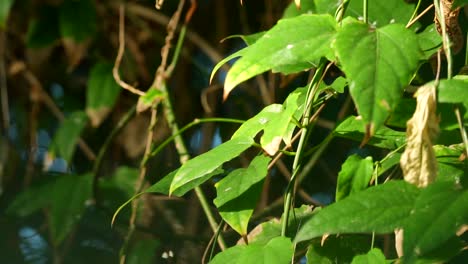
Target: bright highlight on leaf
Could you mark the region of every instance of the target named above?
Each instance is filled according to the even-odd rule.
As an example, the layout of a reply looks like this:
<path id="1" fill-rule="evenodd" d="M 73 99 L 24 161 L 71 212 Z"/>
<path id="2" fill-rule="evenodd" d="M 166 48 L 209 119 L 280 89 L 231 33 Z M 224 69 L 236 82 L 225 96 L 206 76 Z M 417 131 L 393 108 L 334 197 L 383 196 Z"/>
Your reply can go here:
<path id="1" fill-rule="evenodd" d="M 436 112 L 436 90 L 434 84 L 428 84 L 419 88 L 415 95 L 417 99 L 417 106 L 412 118 L 407 123 L 407 145 L 405 151 L 401 157 L 400 163 L 402 168 L 405 180 L 419 187 L 424 187 L 435 180 L 437 173 L 437 163 L 433 147 L 433 143 L 439 131 L 438 120 Z"/>
<path id="2" fill-rule="evenodd" d="M 382 126 L 389 114 L 395 107 L 403 92 L 404 87 L 408 85 L 417 67 L 422 54 L 420 50 L 417 37 L 412 31 L 407 29 L 401 24 L 393 24 L 380 28 L 375 29 L 363 23 L 348 20 L 339 31 L 337 35 L 335 45 L 338 58 L 349 82 L 350 93 L 366 125 L 367 137 L 373 136 L 376 130 Z"/>

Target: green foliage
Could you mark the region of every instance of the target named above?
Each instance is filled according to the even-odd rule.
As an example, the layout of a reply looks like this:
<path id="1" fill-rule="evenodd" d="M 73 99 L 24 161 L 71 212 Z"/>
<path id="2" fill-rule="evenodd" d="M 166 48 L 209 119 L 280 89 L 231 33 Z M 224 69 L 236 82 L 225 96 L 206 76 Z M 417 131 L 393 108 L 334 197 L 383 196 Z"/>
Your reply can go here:
<path id="1" fill-rule="evenodd" d="M 372 263 L 379 264 L 383 264 L 387 263 L 384 255 L 381 251 L 381 250 L 377 248 L 374 248 L 367 253 L 368 254 L 363 255 L 359 255 L 355 257 L 351 263 L 354 264 L 374 264 Z"/>
<path id="2" fill-rule="evenodd" d="M 62 37 L 71 39 L 76 42 L 79 43 L 84 41 L 93 35 L 97 32 L 96 13 L 95 5 L 92 0 L 82 0 L 78 1 L 72 0 L 65 0 L 60 8 L 59 15 L 60 30 Z"/>
<path id="3" fill-rule="evenodd" d="M 373 166 L 372 157 L 368 157 L 364 158 L 364 159 L 357 155 L 350 155 L 347 160 L 343 163 L 342 168 L 338 176 L 337 188 L 336 195 L 336 201 L 338 201 L 353 193 L 357 193 L 367 188 L 372 176 Z"/>
<path id="4" fill-rule="evenodd" d="M 14 0 L 2 0 L 0 4 L 0 29 L 2 29 L 6 28 L 6 24 L 10 10 L 10 9 L 14 2 Z"/>

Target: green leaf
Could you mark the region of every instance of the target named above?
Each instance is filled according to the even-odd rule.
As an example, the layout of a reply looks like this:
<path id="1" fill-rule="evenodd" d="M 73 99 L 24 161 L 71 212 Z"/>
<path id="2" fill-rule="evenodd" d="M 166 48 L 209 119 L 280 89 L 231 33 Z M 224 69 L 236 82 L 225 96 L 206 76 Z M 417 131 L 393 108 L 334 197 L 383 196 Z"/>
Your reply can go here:
<path id="1" fill-rule="evenodd" d="M 86 207 L 86 201 L 91 198 L 92 192 L 92 183 L 93 179 L 92 174 L 88 174 L 84 175 L 70 175 L 62 176 L 56 181 L 52 195 L 52 201 L 50 213 L 50 226 L 54 244 L 59 245 L 79 221 Z"/>
<path id="2" fill-rule="evenodd" d="M 98 127 L 111 111 L 117 99 L 121 89 L 114 80 L 112 72 L 113 65 L 108 63 L 101 62 L 96 64 L 95 64 L 91 70 L 88 82 L 88 87 L 86 91 L 87 100 L 86 103 L 86 112 L 90 120 L 93 127 Z"/>
<path id="3" fill-rule="evenodd" d="M 338 58 L 349 82 L 349 88 L 358 110 L 366 125 L 368 136 L 372 136 L 384 123 L 391 111 L 393 111 L 403 92 L 404 87 L 408 85 L 417 67 L 422 54 L 419 48 L 418 39 L 414 33 L 400 24 L 394 24 L 375 29 L 371 28 L 366 24 L 351 21 L 343 25 L 337 35 L 335 45 Z"/>
<path id="4" fill-rule="evenodd" d="M 419 192 L 418 188 L 404 181 L 391 181 L 384 184 L 369 188 L 361 192 L 357 193 L 331 205 L 319 211 L 309 220 L 303 224 L 296 237 L 295 242 L 307 240 L 327 234 L 348 233 L 357 233 L 368 232 L 385 233 L 392 232 L 395 228 L 402 227 L 405 222 L 407 217 L 413 209 L 413 204 Z"/>
<path id="5" fill-rule="evenodd" d="M 51 194 L 54 188 L 55 181 L 47 182 L 32 186 L 26 189 L 17 195 L 13 201 L 9 205 L 6 211 L 7 215 L 13 215 L 19 217 L 26 217 L 30 215 L 40 209 L 45 207 L 49 205 L 52 200 Z"/>
<path id="6" fill-rule="evenodd" d="M 13 4 L 14 0 L 3 0 L 1 1 L 0 2 L 0 29 L 5 29 L 10 9 Z"/>
<path id="7" fill-rule="evenodd" d="M 456 235 L 457 230 L 462 226 L 468 224 L 468 191 L 464 190 L 450 182 L 438 182 L 430 185 L 421 191 L 421 193 L 414 203 L 414 207 L 404 228 L 404 257 L 409 264 L 414 258 L 427 253 L 441 245 Z"/>
<path id="8" fill-rule="evenodd" d="M 47 5 L 41 5 L 38 18 L 32 20 L 29 25 L 27 35 L 27 46 L 30 48 L 42 48 L 48 46 L 52 44 L 60 38 L 59 24 L 58 15 L 58 9 L 55 7 Z"/>
<path id="9" fill-rule="evenodd" d="M 442 103 L 463 103 L 468 109 L 468 78 L 464 78 L 460 76 L 456 76 L 452 79 L 446 79 L 440 80 L 438 87 L 437 86 L 438 92 L 438 101 Z"/>
<path id="10" fill-rule="evenodd" d="M 293 18 L 280 20 L 277 24 L 252 45 L 245 48 L 241 58 L 237 60 L 228 73 L 225 83 L 224 96 L 225 98 L 236 85 L 257 75 L 271 69 L 275 72 L 291 73 L 300 71 L 312 67 L 316 61 L 322 57 L 333 58 L 333 52 L 331 48 L 331 43 L 334 38 L 336 31 L 336 23 L 333 17 L 329 15 L 303 15 Z"/>
<path id="11" fill-rule="evenodd" d="M 372 248 L 367 254 L 363 255 L 359 255 L 353 258 L 352 263 L 353 264 L 387 264 L 386 259 L 384 255 L 381 251 L 381 250 L 377 248 Z"/>
<path id="12" fill-rule="evenodd" d="M 397 104 L 397 105 L 394 110 L 386 121 L 385 123 L 387 126 L 404 129 L 406 130 L 406 126 L 407 122 L 412 116 L 416 108 L 416 100 L 413 98 L 402 98 Z"/>
<path id="13" fill-rule="evenodd" d="M 452 5 L 452 9 L 454 9 L 458 7 L 465 6 L 463 5 L 468 5 L 468 0 L 454 0 Z"/>
<path id="14" fill-rule="evenodd" d="M 368 19 L 369 23 L 376 27 L 382 27 L 389 24 L 398 23 L 405 25 L 410 19 L 414 10 L 414 4 L 409 4 L 402 0 L 388 0 L 384 1 L 368 1 Z M 350 1 L 348 7 L 346 11 L 346 16 L 351 16 L 362 19 L 363 13 L 363 5 L 362 1 Z"/>
<path id="15" fill-rule="evenodd" d="M 372 177 L 373 169 L 373 164 L 372 157 L 361 158 L 359 155 L 354 154 L 349 156 L 342 166 L 341 170 L 338 175 L 336 195 L 336 202 L 352 194 L 357 193 L 367 188 L 368 185 Z"/>
<path id="16" fill-rule="evenodd" d="M 139 103 L 143 104 L 146 107 L 151 107 L 156 100 L 164 99 L 165 95 L 161 90 L 155 88 L 151 88 L 142 96 L 140 96 L 139 101 Z"/>
<path id="17" fill-rule="evenodd" d="M 368 250 L 371 242 L 369 236 L 359 235 L 340 235 L 338 236 L 330 236 L 325 239 L 323 245 L 319 239 L 313 240 L 307 251 L 306 255 L 308 264 L 322 263 L 322 264 L 345 263 L 350 263 L 355 255 L 366 253 Z"/>
<path id="18" fill-rule="evenodd" d="M 304 14 L 313 13 L 317 13 L 316 11 L 315 4 L 313 0 L 307 0 L 305 1 L 301 1 L 300 9 L 297 8 L 295 3 L 292 1 L 285 10 L 283 14 L 282 19 L 295 17 Z"/>
<path id="19" fill-rule="evenodd" d="M 461 183 L 468 172 L 466 169 L 466 165 L 462 158 L 464 151 L 464 146 L 461 142 L 461 144 L 448 146 L 438 145 L 433 146 L 434 151 L 436 156 L 437 162 L 438 171 L 436 181 L 448 181 L 454 183 Z"/>
<path id="20" fill-rule="evenodd" d="M 435 25 L 436 24 L 432 24 L 428 26 L 427 26 L 425 30 L 417 35 L 418 37 L 419 44 L 424 54 L 424 59 L 428 59 L 435 53 L 436 53 L 442 44 L 442 39 L 440 35 L 437 31 Z"/>
<path id="21" fill-rule="evenodd" d="M 214 259 L 209 263 L 214 264 L 286 264 L 291 262 L 293 255 L 293 246 L 289 238 L 283 237 L 275 237 L 264 246 L 261 246 L 257 244 L 239 245 L 232 247 L 216 255 Z"/>
<path id="22" fill-rule="evenodd" d="M 246 235 L 249 220 L 256 206 L 257 202 L 262 190 L 263 180 L 266 176 L 268 171 L 268 164 L 271 159 L 262 155 L 256 157 L 251 163 L 248 168 L 235 170 L 215 185 L 217 190 L 217 197 L 214 201 L 214 203 L 218 208 L 221 216 L 235 231 L 242 235 Z"/>
<path id="23" fill-rule="evenodd" d="M 268 172 L 268 165 L 271 160 L 271 158 L 261 155 L 255 158 L 250 164 L 249 167 L 245 168 L 237 169 L 228 174 L 225 178 L 220 181 L 215 185 L 217 192 L 217 197 L 214 201 L 214 204 L 219 207 L 231 201 L 240 196 L 257 183 L 263 180 L 266 176 Z"/>
<path id="24" fill-rule="evenodd" d="M 242 137 L 254 138 L 261 130 L 263 130 L 266 125 L 278 116 L 283 110 L 283 106 L 279 104 L 272 104 L 267 106 L 263 109 L 256 115 L 243 123 L 236 131 L 232 136 L 231 139 Z"/>
<path id="25" fill-rule="evenodd" d="M 372 146 L 389 149 L 395 149 L 402 145 L 406 142 L 406 133 L 393 130 L 386 127 L 382 127 L 376 131 L 373 137 L 366 143 Z M 347 138 L 356 141 L 361 142 L 365 136 L 364 123 L 362 119 L 354 116 L 350 116 L 336 127 L 333 133 L 337 136 Z"/>
<path id="26" fill-rule="evenodd" d="M 183 187 L 188 187 L 192 189 L 203 183 L 198 180 L 202 178 L 206 181 L 205 176 L 212 172 L 226 162 L 236 157 L 251 146 L 253 143 L 253 139 L 246 137 L 237 137 L 239 138 L 234 138 L 226 142 L 207 152 L 192 159 L 182 165 L 175 175 L 170 187 L 170 194 Z"/>
<path id="27" fill-rule="evenodd" d="M 227 37 L 222 40 L 223 41 L 234 38 L 241 38 L 247 46 L 249 46 L 256 42 L 256 41 L 262 37 L 265 33 L 263 30 L 262 32 L 258 32 L 253 34 L 247 35 L 232 35 Z"/>
<path id="28" fill-rule="evenodd" d="M 72 0 L 65 0 L 60 8 L 59 20 L 60 24 L 60 30 L 62 37 L 71 39 L 78 43 L 82 42 L 95 34 L 97 30 L 97 24 L 95 4 L 93 0 L 82 0 L 78 1 Z"/>
<path id="29" fill-rule="evenodd" d="M 137 241 L 130 251 L 126 259 L 126 263 L 131 264 L 151 263 L 155 263 L 157 250 L 161 245 L 161 241 L 154 239 L 146 239 Z"/>
<path id="30" fill-rule="evenodd" d="M 50 151 L 51 155 L 54 156 L 56 155 L 61 157 L 67 161 L 67 162 L 71 161 L 75 148 L 76 144 L 78 141 L 79 137 L 87 122 L 87 117 L 85 113 L 81 111 L 77 111 L 70 114 L 65 121 L 61 124 L 59 128 L 56 132 L 54 136 Z"/>

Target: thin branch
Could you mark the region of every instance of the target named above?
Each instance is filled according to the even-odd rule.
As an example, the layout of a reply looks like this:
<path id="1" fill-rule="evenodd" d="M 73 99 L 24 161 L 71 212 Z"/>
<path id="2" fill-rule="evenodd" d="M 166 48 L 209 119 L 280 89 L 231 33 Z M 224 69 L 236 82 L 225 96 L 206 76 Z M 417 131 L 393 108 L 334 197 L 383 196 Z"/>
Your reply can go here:
<path id="1" fill-rule="evenodd" d="M 406 28 L 409 28 L 415 23 L 423 16 L 428 12 L 434 7 L 434 4 L 429 5 L 424 11 L 423 11 L 417 16 L 413 19 L 411 20 L 407 23 Z"/>
<path id="2" fill-rule="evenodd" d="M 2 30 L 0 30 L 0 90 L 1 104 L 2 118 L 3 124 L 2 128 L 5 133 L 5 135 L 8 130 L 10 122 L 9 109 L 8 95 L 7 86 L 7 82 L 5 60 L 6 43 L 5 32 Z"/>

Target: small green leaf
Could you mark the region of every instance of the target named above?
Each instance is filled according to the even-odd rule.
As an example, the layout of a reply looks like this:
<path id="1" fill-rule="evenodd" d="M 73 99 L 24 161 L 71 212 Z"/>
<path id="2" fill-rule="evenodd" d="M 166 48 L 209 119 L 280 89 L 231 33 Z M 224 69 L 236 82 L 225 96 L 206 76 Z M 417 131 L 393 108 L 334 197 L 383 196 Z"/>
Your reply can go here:
<path id="1" fill-rule="evenodd" d="M 468 78 L 464 78 L 461 76 L 456 76 L 452 79 L 448 79 L 440 80 L 438 87 L 437 86 L 438 92 L 438 101 L 442 103 L 463 103 L 468 109 Z"/>
<path id="2" fill-rule="evenodd" d="M 74 151 L 80 135 L 82 131 L 85 127 L 87 122 L 87 117 L 85 113 L 81 111 L 77 111 L 70 114 L 65 121 L 61 124 L 59 128 L 56 132 L 54 136 L 50 151 L 53 156 L 57 155 L 69 162 L 72 159 Z"/>
<path id="3" fill-rule="evenodd" d="M 429 59 L 434 53 L 436 53 L 442 44 L 442 39 L 440 35 L 437 31 L 435 25 L 436 24 L 432 24 L 428 26 L 427 26 L 425 30 L 417 35 L 418 37 L 418 41 L 422 51 L 423 51 L 425 59 Z"/>
<path id="4" fill-rule="evenodd" d="M 149 107 L 151 107 L 156 100 L 164 99 L 165 95 L 162 91 L 158 90 L 160 89 L 151 88 L 142 96 L 141 95 L 139 99 L 139 103 L 141 102 L 144 106 Z"/>
<path id="5" fill-rule="evenodd" d="M 410 19 L 414 10 L 414 4 L 409 4 L 402 0 L 388 0 L 384 1 L 368 1 L 368 19 L 369 23 L 376 27 L 382 27 L 386 25 L 395 23 L 406 24 Z M 351 16 L 362 19 L 363 13 L 363 6 L 362 1 L 350 1 L 347 9 L 346 16 Z"/>
<path id="6" fill-rule="evenodd" d="M 359 155 L 354 154 L 349 156 L 342 166 L 341 170 L 338 175 L 336 195 L 336 202 L 352 194 L 357 193 L 367 188 L 368 185 L 372 177 L 373 169 L 373 164 L 372 157 L 361 158 Z"/>
<path id="7" fill-rule="evenodd" d="M 408 85 L 417 67 L 422 54 L 419 48 L 418 39 L 414 33 L 400 24 L 392 24 L 376 29 L 371 28 L 366 24 L 351 21 L 343 25 L 337 35 L 335 45 L 338 58 L 349 82 L 349 88 L 358 110 L 366 125 L 368 136 L 372 136 L 383 125 L 389 114 L 393 111 L 403 92 L 404 87 Z"/>
<path id="8" fill-rule="evenodd" d="M 366 253 L 371 242 L 369 236 L 359 235 L 340 235 L 338 236 L 329 236 L 324 240 L 323 245 L 319 239 L 313 240 L 307 251 L 306 255 L 308 264 L 312 264 L 319 263 L 323 264 L 344 263 L 350 263 L 355 255 Z"/>
<path id="9" fill-rule="evenodd" d="M 406 219 L 413 208 L 413 204 L 419 192 L 418 188 L 404 181 L 391 181 L 384 184 L 372 187 L 348 197 L 325 208 L 319 211 L 309 220 L 303 224 L 296 237 L 295 242 L 307 240 L 327 234 L 348 233 L 358 233 L 367 232 L 386 233 L 391 232 L 396 228 L 401 227 L 406 223 Z"/>
<path id="10" fill-rule="evenodd" d="M 376 248 L 372 248 L 367 254 L 363 255 L 359 255 L 353 258 L 352 263 L 350 264 L 387 264 L 385 256 L 381 251 L 380 249 Z"/>
<path id="11" fill-rule="evenodd" d="M 261 246 L 257 244 L 239 245 L 232 247 L 216 255 L 214 259 L 209 264 L 286 264 L 291 263 L 293 255 L 293 246 L 289 238 L 283 237 L 275 237 L 264 246 Z"/>
<path id="12" fill-rule="evenodd" d="M 13 5 L 14 0 L 4 0 L 0 1 L 0 29 L 5 29 L 7 21 L 11 6 Z"/>
<path id="13" fill-rule="evenodd" d="M 62 176 L 56 181 L 52 195 L 52 201 L 50 213 L 50 224 L 51 232 L 55 245 L 59 245 L 79 221 L 86 207 L 86 201 L 91 198 L 92 192 L 92 183 L 93 179 L 92 174 L 87 174 L 85 175 L 70 175 Z"/>
<path id="14" fill-rule="evenodd" d="M 98 127 L 111 111 L 117 99 L 121 89 L 114 80 L 112 72 L 113 65 L 108 63 L 101 62 L 94 65 L 90 72 L 90 76 L 88 80 L 88 88 L 86 92 L 87 99 L 86 104 L 86 112 L 90 120 L 93 127 Z"/>
<path id="15" fill-rule="evenodd" d="M 277 24 L 252 45 L 245 48 L 242 53 L 242 57 L 236 61 L 226 77 L 224 92 L 224 97 L 226 97 L 236 85 L 257 75 L 271 69 L 275 72 L 291 73 L 300 71 L 311 67 L 322 57 L 333 58 L 333 52 L 331 48 L 331 43 L 334 38 L 336 31 L 336 23 L 333 17 L 329 15 L 302 15 L 294 18 L 280 20 Z"/>
<path id="16" fill-rule="evenodd" d="M 455 235 L 459 228 L 468 224 L 468 191 L 464 190 L 450 182 L 439 182 L 430 185 L 421 191 L 421 193 L 414 203 L 414 207 L 404 228 L 404 257 L 409 264 L 414 258 L 427 253 L 441 245 Z"/>
<path id="17" fill-rule="evenodd" d="M 461 144 L 448 146 L 438 145 L 433 146 L 434 151 L 436 156 L 437 162 L 438 171 L 436 181 L 448 181 L 454 183 L 458 183 L 462 182 L 467 172 L 465 162 L 461 158 L 464 152 L 464 146 L 461 142 Z"/>
<path id="18" fill-rule="evenodd" d="M 161 245 L 161 241 L 156 239 L 146 239 L 137 241 L 130 251 L 126 259 L 126 263 L 131 264 L 151 263 L 155 263 L 157 250 Z"/>
<path id="19" fill-rule="evenodd" d="M 60 30 L 62 37 L 71 39 L 78 43 L 82 42 L 95 34 L 97 30 L 97 24 L 95 4 L 93 0 L 82 0 L 78 1 L 72 0 L 65 0 L 62 4 L 60 8 L 59 20 L 60 24 Z"/>
<path id="20" fill-rule="evenodd" d="M 27 35 L 27 46 L 30 48 L 42 48 L 48 46 L 52 44 L 60 38 L 59 24 L 58 15 L 58 9 L 55 7 L 47 5 L 41 5 L 38 18 L 32 20 L 29 25 Z"/>
<path id="21" fill-rule="evenodd" d="M 254 138 L 261 130 L 263 130 L 265 126 L 280 114 L 283 110 L 283 106 L 279 104 L 272 104 L 267 106 L 261 111 L 256 115 L 243 123 L 236 131 L 232 136 L 231 139 L 242 137 Z"/>
<path id="22" fill-rule="evenodd" d="M 251 146 L 253 143 L 253 139 L 246 137 L 237 137 L 239 138 L 234 138 L 226 142 L 207 152 L 192 159 L 182 165 L 175 175 L 170 188 L 170 194 L 183 187 L 189 186 L 192 189 L 203 183 L 198 180 L 202 178 L 206 181 L 205 176 L 212 172 L 226 162 L 236 157 Z"/>
<path id="23" fill-rule="evenodd" d="M 376 131 L 373 137 L 366 143 L 372 146 L 389 149 L 395 149 L 402 145 L 406 142 L 406 133 L 393 130 L 386 127 L 382 127 Z M 364 123 L 362 119 L 354 116 L 350 116 L 345 120 L 341 123 L 335 129 L 333 133 L 337 136 L 347 138 L 356 141 L 361 142 L 365 136 Z"/>

